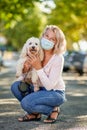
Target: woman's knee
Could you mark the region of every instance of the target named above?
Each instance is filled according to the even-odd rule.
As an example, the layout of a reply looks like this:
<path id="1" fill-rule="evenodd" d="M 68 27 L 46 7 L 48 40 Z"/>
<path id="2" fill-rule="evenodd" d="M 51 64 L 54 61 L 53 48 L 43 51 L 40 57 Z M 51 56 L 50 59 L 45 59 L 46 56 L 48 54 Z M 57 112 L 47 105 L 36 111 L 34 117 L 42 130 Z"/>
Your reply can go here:
<path id="1" fill-rule="evenodd" d="M 29 113 L 32 113 L 34 106 L 34 104 L 30 101 L 28 97 L 27 96 L 23 98 L 21 102 L 21 107 L 26 111 Z"/>
<path id="2" fill-rule="evenodd" d="M 20 81 L 18 81 L 14 82 L 11 86 L 11 91 L 14 93 L 18 88 L 18 84 L 19 86 Z"/>
<path id="3" fill-rule="evenodd" d="M 27 97 L 23 98 L 21 102 L 21 106 L 24 110 L 28 112 L 31 107 L 30 106 L 26 98 Z"/>
<path id="4" fill-rule="evenodd" d="M 59 101 L 59 105 L 61 105 L 65 102 L 65 98 L 61 98 L 60 103 Z"/>

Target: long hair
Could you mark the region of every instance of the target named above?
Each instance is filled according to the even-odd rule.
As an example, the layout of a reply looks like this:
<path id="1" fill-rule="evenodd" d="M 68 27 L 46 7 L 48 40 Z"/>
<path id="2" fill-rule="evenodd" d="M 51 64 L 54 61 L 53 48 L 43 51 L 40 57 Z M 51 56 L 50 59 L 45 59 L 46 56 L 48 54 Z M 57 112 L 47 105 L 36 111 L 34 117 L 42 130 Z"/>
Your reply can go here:
<path id="1" fill-rule="evenodd" d="M 46 32 L 46 31 L 50 29 L 51 30 L 55 33 L 57 42 L 54 47 L 54 53 L 57 54 L 64 53 L 66 50 L 66 41 L 65 36 L 62 30 L 58 27 L 54 25 L 47 25 L 42 34 L 42 37 Z"/>

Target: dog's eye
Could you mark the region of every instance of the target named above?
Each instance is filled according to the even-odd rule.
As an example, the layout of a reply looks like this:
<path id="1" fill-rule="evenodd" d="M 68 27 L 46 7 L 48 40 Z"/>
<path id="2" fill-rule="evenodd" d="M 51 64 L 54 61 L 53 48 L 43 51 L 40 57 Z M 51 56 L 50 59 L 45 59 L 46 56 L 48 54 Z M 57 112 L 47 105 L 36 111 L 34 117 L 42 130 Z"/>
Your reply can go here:
<path id="1" fill-rule="evenodd" d="M 38 43 L 35 43 L 35 45 L 38 45 Z"/>
<path id="2" fill-rule="evenodd" d="M 33 44 L 31 43 L 30 41 L 29 45 Z"/>

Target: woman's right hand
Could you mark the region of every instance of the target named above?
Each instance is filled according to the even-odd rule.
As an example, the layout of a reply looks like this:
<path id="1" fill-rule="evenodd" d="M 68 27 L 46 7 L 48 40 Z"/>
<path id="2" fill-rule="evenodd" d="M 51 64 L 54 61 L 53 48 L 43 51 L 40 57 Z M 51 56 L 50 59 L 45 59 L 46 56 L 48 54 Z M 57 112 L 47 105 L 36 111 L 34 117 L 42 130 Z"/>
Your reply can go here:
<path id="1" fill-rule="evenodd" d="M 25 61 L 23 69 L 23 73 L 25 73 L 29 71 L 30 67 L 29 61 L 27 61 L 29 60 Z"/>

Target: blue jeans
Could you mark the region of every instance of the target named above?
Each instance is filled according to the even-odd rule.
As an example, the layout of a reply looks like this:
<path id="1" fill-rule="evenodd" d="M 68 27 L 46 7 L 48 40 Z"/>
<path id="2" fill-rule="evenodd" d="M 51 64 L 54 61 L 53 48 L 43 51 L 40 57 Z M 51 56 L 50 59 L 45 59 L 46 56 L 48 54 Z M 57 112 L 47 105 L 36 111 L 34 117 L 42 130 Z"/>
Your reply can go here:
<path id="1" fill-rule="evenodd" d="M 17 81 L 13 83 L 11 87 L 11 90 L 15 97 L 20 101 L 21 105 L 24 110 L 25 111 L 30 114 L 33 113 L 41 113 L 47 115 L 51 115 L 49 114 L 53 111 L 54 107 L 59 106 L 65 102 L 65 93 L 64 91 L 56 90 L 57 91 L 51 90 L 49 91 L 44 88 L 45 87 L 40 87 L 42 88 L 38 91 L 37 92 L 33 92 L 24 97 L 22 95 L 18 88 L 18 86 L 20 83 L 20 81 Z"/>

